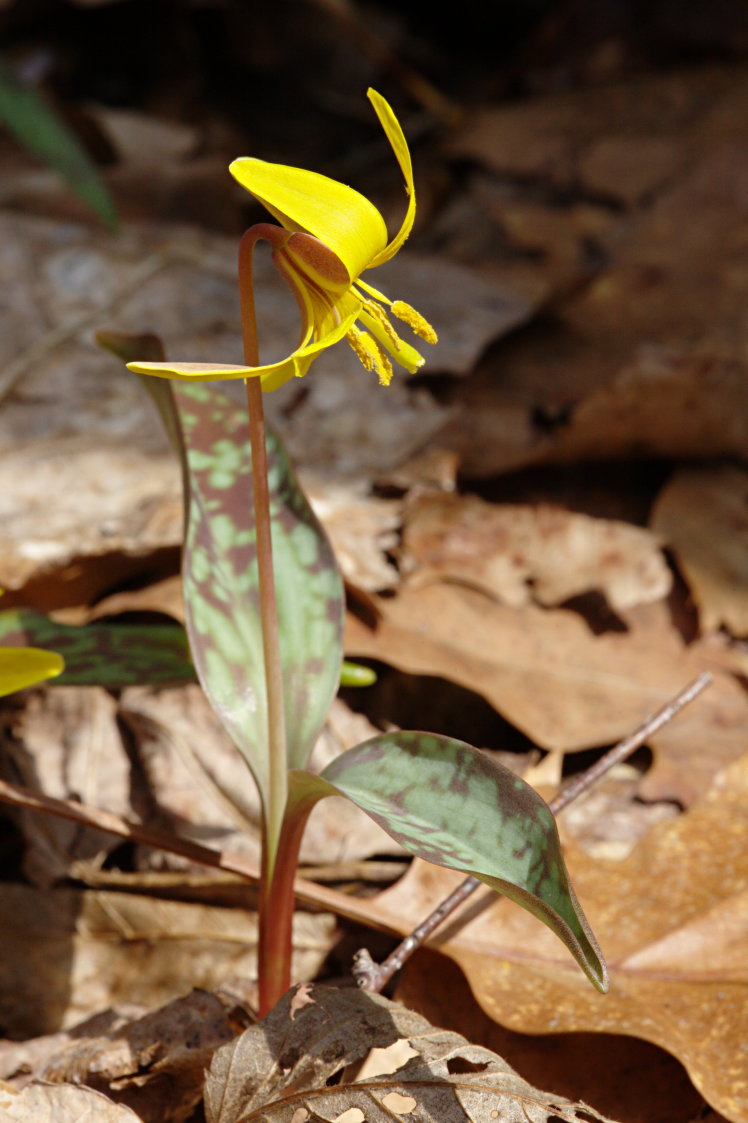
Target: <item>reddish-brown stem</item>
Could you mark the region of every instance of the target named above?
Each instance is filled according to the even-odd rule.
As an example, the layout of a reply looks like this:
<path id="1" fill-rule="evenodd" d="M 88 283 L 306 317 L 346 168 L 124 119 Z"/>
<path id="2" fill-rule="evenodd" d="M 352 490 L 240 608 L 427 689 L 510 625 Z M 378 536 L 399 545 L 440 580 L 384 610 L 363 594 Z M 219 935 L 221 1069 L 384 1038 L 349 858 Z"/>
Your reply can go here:
<path id="1" fill-rule="evenodd" d="M 293 924 L 295 893 L 295 876 L 303 833 L 313 802 L 303 808 L 288 806 L 280 832 L 279 845 L 266 899 L 260 898 L 260 917 L 258 958 L 264 965 L 264 970 L 259 973 L 259 1017 L 265 1016 L 288 989 L 293 941 Z M 280 949 L 284 949 L 284 954 L 279 954 Z"/>
<path id="2" fill-rule="evenodd" d="M 287 762 L 284 699 L 278 618 L 272 550 L 272 536 L 264 412 L 260 377 L 245 379 L 249 424 L 249 435 L 252 458 L 252 483 L 267 710 L 268 756 L 267 790 L 263 792 L 262 868 L 260 888 L 258 973 L 263 1005 L 269 1010 L 290 986 L 291 952 L 291 925 L 285 926 L 281 940 L 273 918 L 277 910 L 293 912 L 293 868 L 289 879 L 284 872 L 276 886 L 275 867 L 281 841 L 287 797 Z M 261 231 L 251 227 L 240 240 L 238 268 L 245 364 L 259 366 L 259 351 L 252 279 L 252 251 Z M 277 896 L 281 886 L 288 899 L 282 902 Z"/>
<path id="3" fill-rule="evenodd" d="M 655 732 L 668 722 L 709 685 L 713 677 L 708 673 L 703 673 L 648 719 L 632 734 L 617 744 L 595 763 L 573 780 L 549 802 L 549 808 L 555 816 L 595 783 L 616 764 L 624 760 L 639 747 Z M 359 986 L 367 991 L 378 992 L 435 930 L 477 889 L 484 883 L 471 875 L 458 885 L 398 946 L 382 964 L 375 963 L 366 949 L 359 950 L 354 957 L 353 973 Z"/>

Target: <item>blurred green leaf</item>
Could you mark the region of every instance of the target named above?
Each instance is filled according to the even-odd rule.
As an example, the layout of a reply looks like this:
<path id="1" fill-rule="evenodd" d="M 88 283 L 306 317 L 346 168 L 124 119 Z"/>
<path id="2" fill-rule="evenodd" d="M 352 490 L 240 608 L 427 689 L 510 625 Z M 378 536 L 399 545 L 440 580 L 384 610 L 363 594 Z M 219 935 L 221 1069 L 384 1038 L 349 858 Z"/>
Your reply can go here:
<path id="1" fill-rule="evenodd" d="M 78 197 L 90 207 L 111 231 L 117 227 L 116 209 L 110 194 L 94 164 L 76 138 L 37 91 L 24 83 L 4 61 L 0 58 L 0 118 L 21 144 L 55 169 L 67 182 Z"/>
<path id="2" fill-rule="evenodd" d="M 186 635 L 179 623 L 123 623 L 103 621 L 81 626 L 64 625 L 30 609 L 8 609 L 0 613 L 0 644 L 26 644 L 52 648 L 65 657 L 65 670 L 55 679 L 55 685 L 97 685 L 116 690 L 131 685 L 174 685 L 195 680 L 196 676 L 190 658 Z"/>

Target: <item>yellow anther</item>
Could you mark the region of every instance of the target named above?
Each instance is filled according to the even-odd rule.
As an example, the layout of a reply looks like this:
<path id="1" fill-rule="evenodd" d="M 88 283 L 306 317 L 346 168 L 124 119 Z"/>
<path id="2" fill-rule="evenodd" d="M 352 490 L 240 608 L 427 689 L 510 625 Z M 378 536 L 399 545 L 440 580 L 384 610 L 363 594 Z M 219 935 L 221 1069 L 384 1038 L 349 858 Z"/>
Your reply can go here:
<path id="1" fill-rule="evenodd" d="M 385 386 L 389 385 L 393 374 L 393 367 L 380 344 L 369 334 L 353 326 L 347 333 L 346 338 L 355 354 L 366 370 L 375 371 L 378 377 L 379 384 Z"/>
<path id="2" fill-rule="evenodd" d="M 392 303 L 391 310 L 396 317 L 406 323 L 416 335 L 431 344 L 436 344 L 438 340 L 437 333 L 426 319 L 412 307 L 406 303 L 398 300 Z"/>

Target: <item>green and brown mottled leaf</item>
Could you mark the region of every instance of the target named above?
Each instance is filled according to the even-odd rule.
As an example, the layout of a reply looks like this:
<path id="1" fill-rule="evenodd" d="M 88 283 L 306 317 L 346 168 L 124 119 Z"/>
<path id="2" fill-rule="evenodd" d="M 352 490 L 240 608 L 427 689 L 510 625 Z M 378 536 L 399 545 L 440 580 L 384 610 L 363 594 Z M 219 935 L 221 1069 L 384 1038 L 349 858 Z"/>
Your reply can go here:
<path id="1" fill-rule="evenodd" d="M 435 864 L 469 873 L 531 912 L 558 935 L 598 990 L 607 990 L 607 971 L 592 931 L 576 899 L 567 873 L 554 817 L 541 797 L 523 780 L 470 745 L 449 738 L 421 732 L 399 732 L 374 738 L 338 756 L 317 778 L 308 773 L 293 773 L 292 799 L 299 808 L 308 806 L 326 794 L 342 794 L 360 807 L 408 851 Z"/>
<path id="2" fill-rule="evenodd" d="M 174 383 L 172 389 L 184 440 L 189 476 L 189 515 L 183 562 L 184 593 L 190 646 L 198 675 L 210 701 L 248 763 L 264 794 L 267 774 L 267 723 L 251 480 L 251 464 L 245 412 L 229 398 L 207 384 Z M 298 484 L 281 443 L 273 433 L 267 433 L 268 469 L 289 767 L 304 767 L 339 683 L 342 651 L 343 587 L 331 547 Z"/>
<path id="3" fill-rule="evenodd" d="M 55 685 L 99 685 L 112 690 L 140 684 L 161 685 L 175 685 L 196 680 L 195 671 L 191 661 L 185 631 L 179 624 L 94 622 L 83 626 L 64 625 L 30 609 L 8 609 L 0 613 L 0 643 L 50 648 L 64 657 L 65 670 L 55 678 Z"/>
<path id="4" fill-rule="evenodd" d="M 200 682 L 218 715 L 246 759 L 264 796 L 267 772 L 267 723 L 252 500 L 251 460 L 245 410 L 208 383 L 191 384 L 139 376 L 153 398 L 183 467 L 187 526 L 183 559 L 184 595 L 190 646 Z M 304 766 L 340 682 L 344 601 L 342 581 L 329 542 L 299 486 L 279 438 L 268 431 L 267 451 L 289 767 Z M 165 359 L 162 344 L 156 335 L 131 336 L 108 332 L 98 334 L 97 341 L 124 361 Z"/>

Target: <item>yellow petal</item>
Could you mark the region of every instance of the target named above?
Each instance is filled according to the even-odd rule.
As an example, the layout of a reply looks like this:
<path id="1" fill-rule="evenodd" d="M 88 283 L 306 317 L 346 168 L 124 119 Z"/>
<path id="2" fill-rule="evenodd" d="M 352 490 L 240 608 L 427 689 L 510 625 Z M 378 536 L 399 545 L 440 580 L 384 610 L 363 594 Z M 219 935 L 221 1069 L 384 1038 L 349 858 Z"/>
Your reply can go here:
<path id="1" fill-rule="evenodd" d="M 395 237 L 369 261 L 369 267 L 377 266 L 391 259 L 400 249 L 412 230 L 416 207 L 415 191 L 412 164 L 407 143 L 401 127 L 388 102 L 376 91 L 370 88 L 366 93 L 373 106 L 392 148 L 405 179 L 406 191 L 409 197 L 407 211 L 400 229 Z"/>
<path id="2" fill-rule="evenodd" d="M 255 367 L 240 365 L 169 362 L 162 363 L 136 362 L 126 364 L 129 370 L 142 374 L 188 381 L 203 381 L 261 377 L 263 390 L 272 391 L 290 379 L 305 374 L 312 362 L 322 351 L 336 343 L 345 336 L 358 314 L 358 306 L 338 324 L 320 338 L 299 348 L 285 359 L 275 363 Z"/>
<path id="3" fill-rule="evenodd" d="M 232 162 L 229 169 L 238 182 L 257 198 L 286 229 L 304 231 L 316 237 L 338 256 L 345 266 L 350 280 L 354 280 L 386 246 L 387 230 L 382 216 L 369 200 L 353 189 L 315 172 L 263 161 L 249 157 L 242 157 Z"/>
<path id="4" fill-rule="evenodd" d="M 35 648 L 17 648 L 0 648 L 0 697 L 33 685 L 61 673 L 64 669 L 64 661 L 61 656 L 55 653 Z"/>

